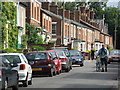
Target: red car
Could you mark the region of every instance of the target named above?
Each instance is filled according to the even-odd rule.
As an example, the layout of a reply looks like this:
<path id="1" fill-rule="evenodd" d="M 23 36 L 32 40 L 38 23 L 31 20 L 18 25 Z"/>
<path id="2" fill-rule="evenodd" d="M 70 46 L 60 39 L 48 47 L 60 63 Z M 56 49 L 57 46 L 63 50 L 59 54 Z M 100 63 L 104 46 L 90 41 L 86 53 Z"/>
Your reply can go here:
<path id="1" fill-rule="evenodd" d="M 32 67 L 32 74 L 35 75 L 45 75 L 43 74 L 47 75 L 46 74 L 50 76 L 51 77 L 54 75 L 56 75 L 56 66 L 54 62 L 52 57 L 48 51 L 33 51 L 35 52 L 30 52 L 26 54 L 26 58 L 27 58 L 29 63 Z"/>
<path id="2" fill-rule="evenodd" d="M 59 58 L 57 53 L 56 52 L 56 51 L 51 50 L 47 51 L 50 53 L 56 66 L 56 70 L 57 74 L 60 74 L 62 70 L 61 60 Z"/>
<path id="3" fill-rule="evenodd" d="M 108 62 L 110 65 L 110 62 L 120 62 L 120 50 L 111 50 L 109 55 L 108 58 Z"/>

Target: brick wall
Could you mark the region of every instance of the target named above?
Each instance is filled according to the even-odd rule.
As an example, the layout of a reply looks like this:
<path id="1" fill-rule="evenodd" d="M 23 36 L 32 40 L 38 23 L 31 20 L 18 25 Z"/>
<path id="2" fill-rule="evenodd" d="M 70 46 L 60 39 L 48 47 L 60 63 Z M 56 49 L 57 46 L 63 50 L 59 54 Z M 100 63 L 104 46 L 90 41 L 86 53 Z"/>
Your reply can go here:
<path id="1" fill-rule="evenodd" d="M 36 26 L 40 26 L 40 13 L 41 3 L 39 3 L 36 1 L 32 2 L 28 2 L 27 13 L 27 22 L 30 24 L 34 24 Z"/>

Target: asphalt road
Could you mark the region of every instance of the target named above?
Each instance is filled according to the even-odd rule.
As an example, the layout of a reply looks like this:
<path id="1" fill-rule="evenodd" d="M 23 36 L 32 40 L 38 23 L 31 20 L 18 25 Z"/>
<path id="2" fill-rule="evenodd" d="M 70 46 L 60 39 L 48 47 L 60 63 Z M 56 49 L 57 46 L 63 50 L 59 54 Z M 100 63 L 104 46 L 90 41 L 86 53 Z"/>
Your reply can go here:
<path id="1" fill-rule="evenodd" d="M 73 65 L 73 69 L 68 73 L 64 72 L 59 75 L 57 75 L 53 77 L 42 76 L 38 77 L 34 77 L 33 80 L 33 85 L 31 85 L 26 88 L 22 87 L 20 87 L 20 89 L 24 89 L 26 90 L 27 88 L 31 89 L 50 88 L 54 88 L 58 89 L 63 88 L 81 88 L 88 89 L 92 90 L 92 88 L 100 89 L 101 90 L 101 88 L 103 88 L 109 90 L 115 90 L 111 88 L 118 88 L 118 63 L 112 63 L 108 65 L 108 72 L 96 72 L 95 69 L 95 61 L 87 60 L 84 62 L 84 66 L 82 67 L 75 65 Z"/>

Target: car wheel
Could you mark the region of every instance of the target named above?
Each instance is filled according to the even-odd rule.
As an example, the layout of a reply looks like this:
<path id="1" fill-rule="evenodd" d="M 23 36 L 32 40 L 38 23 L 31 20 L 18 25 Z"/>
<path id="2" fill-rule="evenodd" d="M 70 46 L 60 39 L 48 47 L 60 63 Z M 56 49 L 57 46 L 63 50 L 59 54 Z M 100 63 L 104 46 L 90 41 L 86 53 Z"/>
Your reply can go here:
<path id="1" fill-rule="evenodd" d="M 84 63 L 80 64 L 80 67 L 85 66 L 82 64 Z"/>
<path id="2" fill-rule="evenodd" d="M 26 79 L 23 83 L 23 87 L 27 87 L 28 85 L 28 75 L 27 75 Z"/>
<path id="3" fill-rule="evenodd" d="M 110 61 L 108 61 L 108 64 L 110 64 Z"/>
<path id="4" fill-rule="evenodd" d="M 56 67 L 54 67 L 54 75 L 56 75 L 57 74 Z"/>
<path id="5" fill-rule="evenodd" d="M 53 69 L 51 69 L 50 72 L 49 77 L 53 77 Z"/>
<path id="6" fill-rule="evenodd" d="M 6 90 L 8 87 L 8 81 L 6 79 L 4 82 L 4 88 L 3 86 L 2 90 Z"/>
<path id="7" fill-rule="evenodd" d="M 30 81 L 28 81 L 28 85 L 32 85 L 32 76 Z"/>
<path id="8" fill-rule="evenodd" d="M 59 75 L 61 71 L 59 71 L 61 70 L 57 71 L 58 76 Z"/>
<path id="9" fill-rule="evenodd" d="M 70 71 L 70 67 L 68 67 L 65 71 L 65 72 L 69 72 Z"/>
<path id="10" fill-rule="evenodd" d="M 12 87 L 12 90 L 18 90 L 18 81 L 16 85 Z"/>
<path id="11" fill-rule="evenodd" d="M 72 64 L 70 67 L 71 71 L 72 69 Z"/>

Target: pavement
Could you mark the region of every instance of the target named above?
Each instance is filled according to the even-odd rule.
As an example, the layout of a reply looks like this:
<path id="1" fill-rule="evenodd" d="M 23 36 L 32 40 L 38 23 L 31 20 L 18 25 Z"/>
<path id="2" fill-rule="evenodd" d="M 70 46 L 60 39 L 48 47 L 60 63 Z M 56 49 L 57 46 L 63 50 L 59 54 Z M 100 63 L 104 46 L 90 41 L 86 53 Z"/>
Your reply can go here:
<path id="1" fill-rule="evenodd" d="M 33 80 L 33 85 L 28 86 L 27 88 L 23 87 L 20 87 L 21 90 L 32 89 L 32 90 L 36 89 L 39 90 L 40 88 L 44 89 L 43 88 L 49 89 L 51 88 L 56 90 L 57 89 L 65 89 L 70 88 L 75 90 L 75 89 L 94 90 L 92 89 L 107 90 L 118 90 L 118 83 L 120 86 L 119 82 L 118 73 L 118 63 L 114 63 L 108 64 L 108 72 L 96 72 L 95 69 L 95 60 L 91 61 L 92 60 L 85 60 L 84 65 L 85 66 L 81 67 L 77 65 L 73 65 L 73 69 L 68 73 L 64 72 L 59 75 L 58 75 L 51 77 L 44 76 L 34 77 Z"/>

